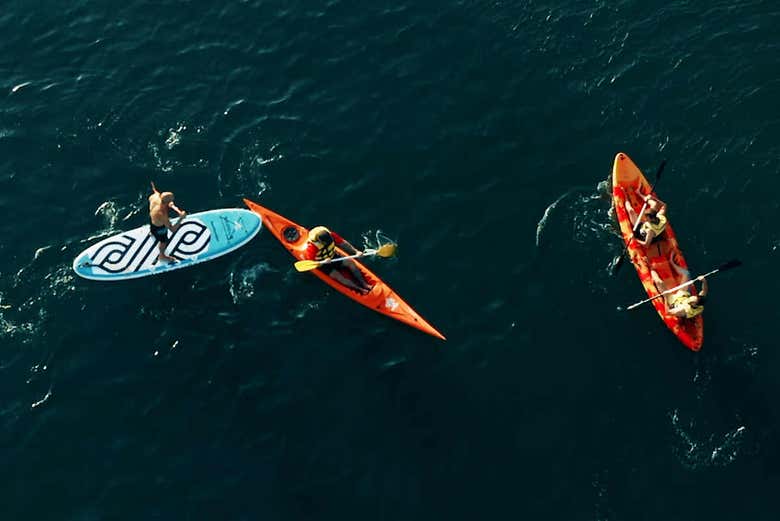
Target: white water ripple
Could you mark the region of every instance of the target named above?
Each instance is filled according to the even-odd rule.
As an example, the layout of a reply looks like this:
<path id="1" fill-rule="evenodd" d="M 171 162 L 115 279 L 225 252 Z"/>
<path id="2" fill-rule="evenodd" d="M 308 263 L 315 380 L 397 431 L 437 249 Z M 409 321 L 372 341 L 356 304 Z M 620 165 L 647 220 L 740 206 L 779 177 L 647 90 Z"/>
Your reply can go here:
<path id="1" fill-rule="evenodd" d="M 234 304 L 238 304 L 242 302 L 251 299 L 254 295 L 257 281 L 264 273 L 272 273 L 277 271 L 267 263 L 263 262 L 237 272 L 234 271 L 229 274 L 229 290 Z"/>
<path id="2" fill-rule="evenodd" d="M 674 450 L 681 463 L 689 469 L 701 469 L 709 467 L 725 467 L 736 460 L 743 448 L 744 439 L 747 428 L 743 425 L 739 425 L 722 434 L 713 434 L 702 435 L 696 433 L 696 426 L 693 420 L 685 421 L 681 419 L 679 410 L 676 409 L 669 413 L 669 417 L 673 431 L 676 437 Z"/>

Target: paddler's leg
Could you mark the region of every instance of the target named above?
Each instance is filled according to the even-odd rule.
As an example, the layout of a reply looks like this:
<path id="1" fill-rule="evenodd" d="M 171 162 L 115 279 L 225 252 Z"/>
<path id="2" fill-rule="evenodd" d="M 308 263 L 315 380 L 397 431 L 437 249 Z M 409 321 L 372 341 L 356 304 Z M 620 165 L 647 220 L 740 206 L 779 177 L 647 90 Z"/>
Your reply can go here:
<path id="1" fill-rule="evenodd" d="M 177 260 L 176 258 L 169 256 L 165 254 L 165 250 L 168 245 L 168 242 L 159 242 L 158 244 L 159 250 L 158 261 L 163 261 L 163 260 L 171 262 L 176 262 Z"/>
<path id="2" fill-rule="evenodd" d="M 676 253 L 673 249 L 669 255 L 668 259 L 670 264 L 675 271 L 683 278 L 682 282 L 688 282 L 690 279 L 690 275 L 689 270 L 685 269 L 680 266 L 675 262 Z"/>
<path id="3" fill-rule="evenodd" d="M 651 269 L 650 272 L 651 276 L 659 293 L 663 293 L 667 288 L 663 281 L 660 277 L 655 270 Z M 669 308 L 669 299 L 672 296 L 668 294 L 663 296 L 664 302 L 667 309 Z"/>
<path id="4" fill-rule="evenodd" d="M 355 263 L 351 260 L 347 260 L 343 262 L 347 268 L 348 268 L 355 279 L 361 285 L 362 289 L 366 291 L 371 291 L 372 287 L 366 280 L 362 273 Z"/>
<path id="5" fill-rule="evenodd" d="M 639 216 L 637 212 L 634 209 L 627 195 L 627 193 L 624 189 L 625 201 L 625 208 L 629 217 L 630 223 L 634 227 Z M 641 192 L 640 187 L 633 190 L 636 196 L 640 201 L 643 200 L 644 196 Z"/>
<path id="6" fill-rule="evenodd" d="M 638 217 L 638 215 L 631 204 L 627 197 L 624 204 L 625 208 L 629 218 L 629 222 L 631 223 L 632 227 L 635 226 L 636 221 Z"/>
<path id="7" fill-rule="evenodd" d="M 348 277 L 344 275 L 337 270 L 332 270 L 328 275 L 335 280 L 341 284 L 360 293 L 367 293 L 366 289 L 358 285 L 354 282 Z"/>

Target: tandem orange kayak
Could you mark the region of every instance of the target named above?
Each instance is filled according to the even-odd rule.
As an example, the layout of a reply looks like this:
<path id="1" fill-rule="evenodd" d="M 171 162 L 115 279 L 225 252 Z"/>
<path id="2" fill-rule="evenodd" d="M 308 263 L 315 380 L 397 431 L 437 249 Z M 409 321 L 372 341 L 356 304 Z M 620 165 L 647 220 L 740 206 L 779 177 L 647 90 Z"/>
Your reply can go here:
<path id="1" fill-rule="evenodd" d="M 687 281 L 670 263 L 670 256 L 678 266 L 687 270 L 687 265 L 680 249 L 670 222 L 667 223 L 664 231 L 645 248 L 634 239 L 632 223 L 625 206 L 627 201 L 637 215 L 641 212 L 643 201 L 637 191 L 644 195 L 650 193 L 652 187 L 634 162 L 625 153 L 618 153 L 615 158 L 613 168 L 613 202 L 621 233 L 626 244 L 630 257 L 648 297 L 654 297 L 660 293 L 651 277 L 650 270 L 655 270 L 666 288 L 671 288 Z M 694 351 L 700 351 L 703 341 L 703 316 L 699 315 L 691 319 L 672 316 L 667 313 L 665 301 L 662 297 L 651 301 L 661 318 L 667 326 L 685 346 Z M 689 286 L 693 295 L 696 291 L 694 287 Z"/>
<path id="2" fill-rule="evenodd" d="M 375 311 L 404 323 L 442 340 L 447 340 L 444 336 L 426 321 L 403 300 L 387 285 L 361 263 L 354 260 L 368 282 L 373 286 L 370 292 L 364 295 L 340 283 L 318 269 L 309 271 L 330 286 L 346 296 Z M 249 209 L 260 215 L 265 226 L 287 249 L 297 260 L 303 260 L 308 236 L 308 230 L 292 221 L 250 200 L 243 199 Z M 343 251 L 339 250 L 340 254 L 345 255 Z"/>

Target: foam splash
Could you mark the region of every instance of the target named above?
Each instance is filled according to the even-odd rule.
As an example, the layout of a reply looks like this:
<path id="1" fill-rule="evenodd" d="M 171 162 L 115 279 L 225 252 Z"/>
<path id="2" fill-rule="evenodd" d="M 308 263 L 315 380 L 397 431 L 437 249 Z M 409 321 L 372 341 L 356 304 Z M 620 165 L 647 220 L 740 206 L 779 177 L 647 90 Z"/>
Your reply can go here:
<path id="1" fill-rule="evenodd" d="M 255 293 L 255 287 L 257 279 L 264 274 L 276 271 L 267 263 L 260 263 L 249 268 L 242 270 L 238 273 L 231 271 L 229 278 L 229 289 L 234 305 L 252 298 Z"/>
<path id="2" fill-rule="evenodd" d="M 121 205 L 112 200 L 105 201 L 98 206 L 94 213 L 95 216 L 101 216 L 104 220 L 104 226 L 98 233 L 80 241 L 80 243 L 87 243 L 92 242 L 97 239 L 101 239 L 115 233 L 119 222 L 125 222 L 138 215 L 146 209 L 145 202 L 145 198 L 142 194 L 136 201 L 128 206 Z"/>
<path id="3" fill-rule="evenodd" d="M 176 129 L 169 129 L 167 136 L 165 140 L 165 145 L 168 150 L 172 150 L 175 146 L 179 144 L 181 140 L 181 133 L 187 129 L 187 125 L 183 123 L 179 123 Z"/>
<path id="4" fill-rule="evenodd" d="M 284 158 L 283 154 L 276 152 L 279 144 L 274 144 L 267 150 L 258 150 L 259 147 L 251 147 L 241 159 L 236 172 L 236 178 L 240 181 L 245 181 L 253 183 L 252 193 L 258 196 L 270 190 L 270 186 L 267 182 L 264 170 L 274 163 L 280 161 Z"/>
<path id="5" fill-rule="evenodd" d="M 109 230 L 114 228 L 119 218 L 120 211 L 116 202 L 109 200 L 100 204 L 93 214 L 96 216 L 101 216 L 106 220 L 106 225 Z"/>
<path id="6" fill-rule="evenodd" d="M 398 356 L 394 356 L 380 364 L 380 370 L 385 371 L 394 369 L 407 363 L 408 359 L 405 355 L 400 355 Z"/>
<path id="7" fill-rule="evenodd" d="M 379 229 L 374 231 L 370 230 L 360 235 L 363 243 L 363 249 L 377 249 L 384 244 L 396 244 L 396 241 L 380 230 Z"/>
<path id="8" fill-rule="evenodd" d="M 154 160 L 157 169 L 165 173 L 169 173 L 173 171 L 174 167 L 177 166 L 174 162 L 167 160 L 163 159 L 160 154 L 159 147 L 154 143 L 149 143 L 148 146 L 150 152 Z"/>
<path id="9" fill-rule="evenodd" d="M 301 307 L 294 311 L 294 315 L 296 319 L 302 319 L 306 317 L 309 312 L 318 310 L 320 306 L 319 302 L 315 301 L 311 301 L 304 303 Z"/>
<path id="10" fill-rule="evenodd" d="M 239 128 L 225 139 L 220 157 L 218 161 L 220 166 L 217 177 L 218 187 L 218 192 L 221 196 L 225 192 L 239 192 L 258 196 L 270 190 L 271 186 L 267 181 L 267 170 L 285 158 L 279 142 L 270 141 L 258 135 L 256 126 L 260 122 L 254 122 L 246 126 Z M 243 99 L 235 103 L 228 110 L 243 103 Z"/>
<path id="11" fill-rule="evenodd" d="M 11 89 L 11 93 L 15 93 L 27 86 L 31 85 L 32 83 L 31 81 L 27 81 L 16 85 Z"/>
<path id="12" fill-rule="evenodd" d="M 569 211 L 564 214 L 564 220 L 570 224 L 573 230 L 573 234 L 570 238 L 582 243 L 594 241 L 593 237 L 608 239 L 612 234 L 613 225 L 608 213 L 612 204 L 604 205 L 605 199 L 609 198 L 607 181 L 602 181 L 597 186 L 595 192 L 590 188 L 576 187 L 567 191 L 547 206 L 536 228 L 536 248 L 541 247 L 543 234 L 549 224 L 550 219 L 554 212 L 560 207 Z M 564 205 L 564 200 L 570 203 Z"/>
<path id="13" fill-rule="evenodd" d="M 615 514 L 609 505 L 609 491 L 607 485 L 610 479 L 606 470 L 595 474 L 591 483 L 595 493 L 595 503 L 594 507 L 595 511 L 595 520 L 604 520 L 604 521 L 615 518 Z"/>
<path id="14" fill-rule="evenodd" d="M 1 291 L 0 294 L 0 311 L 5 310 L 11 309 L 13 307 L 9 304 L 4 304 L 3 301 L 5 297 L 3 293 Z"/>
<path id="15" fill-rule="evenodd" d="M 48 401 L 51 397 L 53 393 L 52 394 L 53 387 L 50 387 L 45 395 L 39 400 L 31 404 L 31 409 L 34 409 L 42 405 Z"/>
<path id="16" fill-rule="evenodd" d="M 31 336 L 34 330 L 34 327 L 32 323 L 25 323 L 17 324 L 7 319 L 0 313 L 0 338 L 7 338 L 11 339 L 21 335 Z"/>
<path id="17" fill-rule="evenodd" d="M 15 310 L 25 310 L 25 304 L 19 305 L 13 305 L 2 303 L 6 300 L 4 293 L 0 292 L 0 339 L 8 338 L 9 339 L 16 339 L 21 336 L 28 341 L 35 329 L 34 324 L 30 322 L 15 323 L 11 319 L 6 317 L 9 311 L 13 314 Z M 27 316 L 26 312 L 24 315 Z"/>
<path id="18" fill-rule="evenodd" d="M 53 246 L 49 245 L 37 249 L 34 254 L 33 260 L 37 260 L 41 255 L 52 247 Z"/>
<path id="19" fill-rule="evenodd" d="M 741 350 L 736 353 L 729 355 L 726 362 L 733 363 L 737 363 L 749 371 L 754 373 L 757 369 L 759 364 L 758 358 L 759 352 L 758 346 L 752 345 L 749 343 L 743 343 Z"/>
<path id="20" fill-rule="evenodd" d="M 542 233 L 547 224 L 549 218 L 552 212 L 558 205 L 562 201 L 572 192 L 568 191 L 563 194 L 557 198 L 554 202 L 547 206 L 542 216 L 537 225 L 536 230 L 536 244 L 537 248 L 540 246 Z"/>
<path id="21" fill-rule="evenodd" d="M 674 450 L 680 461 L 684 466 L 690 469 L 698 469 L 712 467 L 724 467 L 735 461 L 739 455 L 744 444 L 744 439 L 747 428 L 743 425 L 738 426 L 720 435 L 712 434 L 703 436 L 695 434 L 695 422 L 691 420 L 687 422 L 681 420 L 679 410 L 675 409 L 668 415 L 676 438 L 676 445 Z"/>
<path id="22" fill-rule="evenodd" d="M 44 276 L 44 280 L 49 281 L 49 297 L 62 297 L 68 293 L 75 291 L 74 281 L 75 277 L 73 272 L 69 266 L 58 266 L 55 270 Z"/>

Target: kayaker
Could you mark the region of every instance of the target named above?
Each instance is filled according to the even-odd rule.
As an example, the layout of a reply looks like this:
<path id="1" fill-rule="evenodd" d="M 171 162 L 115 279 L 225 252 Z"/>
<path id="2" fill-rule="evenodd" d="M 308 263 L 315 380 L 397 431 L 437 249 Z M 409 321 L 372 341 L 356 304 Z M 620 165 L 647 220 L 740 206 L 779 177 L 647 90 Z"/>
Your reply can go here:
<path id="1" fill-rule="evenodd" d="M 708 290 L 707 279 L 703 276 L 699 276 L 695 280 L 701 282 L 701 287 L 696 296 L 692 295 L 688 288 L 682 288 L 675 292 L 664 295 L 666 310 L 667 313 L 679 318 L 693 318 L 703 312 Z M 673 269 L 679 273 L 683 279 L 680 284 L 690 281 L 688 270 L 681 267 L 674 262 L 674 253 L 669 258 L 669 262 Z M 651 276 L 659 292 L 663 293 L 666 289 L 665 284 L 655 270 L 651 270 Z"/>
<path id="2" fill-rule="evenodd" d="M 643 195 L 637 191 L 637 193 L 645 203 L 645 211 L 642 216 L 646 219 L 635 233 L 635 237 L 638 243 L 646 247 L 665 230 L 667 224 L 666 209 L 667 207 L 665 203 L 651 194 Z M 638 216 L 627 199 L 626 208 L 631 222 L 635 225 Z"/>
<path id="3" fill-rule="evenodd" d="M 336 245 L 351 255 L 355 255 L 361 252 L 339 235 L 323 226 L 316 226 L 309 231 L 304 258 L 317 261 L 329 260 L 340 256 L 336 250 Z M 333 263 L 325 264 L 319 269 L 335 280 L 348 287 L 361 293 L 368 293 L 372 288 L 354 262 L 349 259 Z M 339 270 L 343 267 L 350 271 L 352 278 L 348 277 Z"/>
<path id="4" fill-rule="evenodd" d="M 165 260 L 175 262 L 176 258 L 169 256 L 164 253 L 169 241 L 167 232 L 170 230 L 172 234 L 178 230 L 182 223 L 183 218 L 187 215 L 186 211 L 180 210 L 174 203 L 175 198 L 173 192 L 160 192 L 152 181 L 151 186 L 153 194 L 148 197 L 149 203 L 150 227 L 150 234 L 159 241 L 159 251 L 158 260 Z M 169 219 L 169 209 L 175 211 L 181 217 L 174 226 Z"/>

